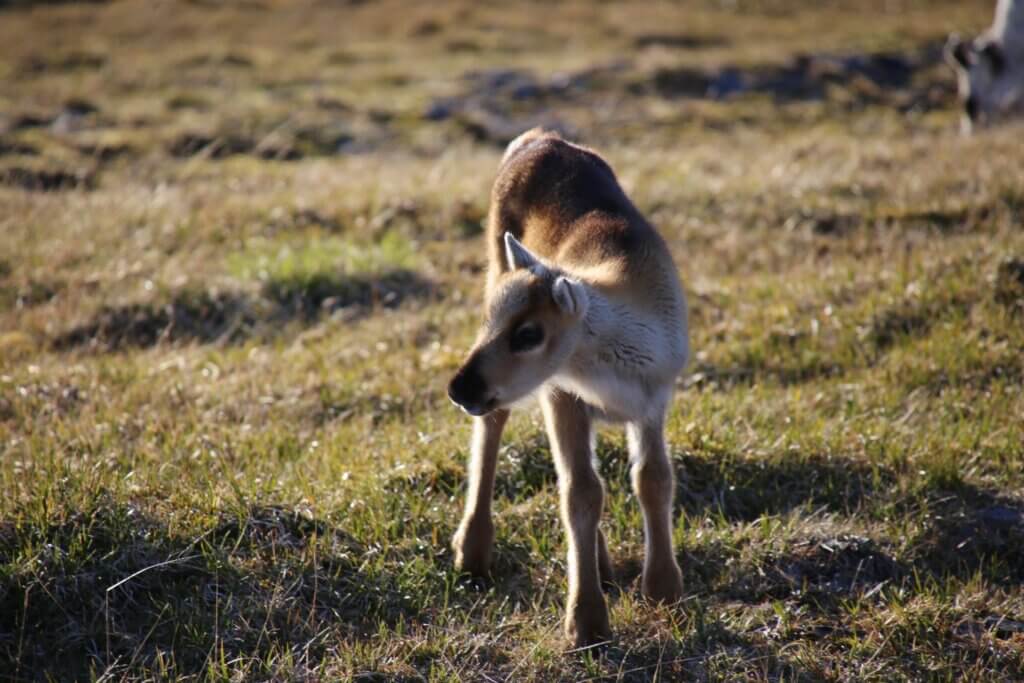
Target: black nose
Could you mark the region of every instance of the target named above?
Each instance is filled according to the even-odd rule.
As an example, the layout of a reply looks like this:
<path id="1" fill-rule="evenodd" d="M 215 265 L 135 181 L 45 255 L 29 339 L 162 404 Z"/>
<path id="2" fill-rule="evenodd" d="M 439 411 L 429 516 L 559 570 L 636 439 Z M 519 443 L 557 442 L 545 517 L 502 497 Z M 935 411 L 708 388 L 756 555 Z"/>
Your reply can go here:
<path id="1" fill-rule="evenodd" d="M 480 374 L 472 365 L 462 367 L 451 381 L 448 388 L 448 396 L 453 402 L 465 408 L 477 406 L 484 402 L 487 386 Z"/>

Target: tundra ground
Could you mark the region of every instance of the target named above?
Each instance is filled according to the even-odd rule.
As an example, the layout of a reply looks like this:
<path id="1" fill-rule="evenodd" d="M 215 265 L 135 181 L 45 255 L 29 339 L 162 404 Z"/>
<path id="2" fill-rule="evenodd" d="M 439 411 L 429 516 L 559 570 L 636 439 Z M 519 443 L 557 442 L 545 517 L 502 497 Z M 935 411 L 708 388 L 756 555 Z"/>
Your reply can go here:
<path id="1" fill-rule="evenodd" d="M 0 5 L 0 680 L 807 681 L 1023 680 L 1024 654 L 1024 127 L 1015 126 L 959 137 L 953 76 L 940 58 L 946 32 L 972 33 L 992 18 L 988 3 L 885 0 L 497 4 L 299 1 L 34 3 L 15 0 Z M 567 653 L 560 632 L 566 566 L 552 462 L 537 411 L 522 411 L 509 423 L 498 474 L 496 564 L 488 582 L 457 575 L 448 546 L 461 506 L 470 422 L 445 399 L 445 384 L 473 337 L 481 298 L 482 222 L 503 143 L 537 123 L 551 126 L 604 152 L 633 199 L 667 237 L 690 296 L 693 361 L 680 381 L 667 432 L 679 482 L 676 536 L 688 597 L 675 608 L 647 606 L 637 593 L 643 536 L 620 431 L 603 428 L 597 447 L 609 494 L 604 529 L 617 564 L 619 586 L 610 599 L 615 640 L 600 649 Z"/>

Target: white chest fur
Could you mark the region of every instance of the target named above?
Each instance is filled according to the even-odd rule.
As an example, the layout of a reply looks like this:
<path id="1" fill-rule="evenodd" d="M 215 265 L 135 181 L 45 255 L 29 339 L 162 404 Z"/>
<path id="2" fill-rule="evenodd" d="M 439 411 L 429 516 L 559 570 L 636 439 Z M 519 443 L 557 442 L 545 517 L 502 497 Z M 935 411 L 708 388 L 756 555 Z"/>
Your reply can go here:
<path id="1" fill-rule="evenodd" d="M 586 334 L 577 350 L 563 368 L 550 381 L 553 385 L 577 395 L 609 419 L 615 421 L 634 421 L 661 414 L 670 395 L 676 377 L 686 363 L 687 349 L 685 316 L 671 314 L 660 316 L 636 312 L 626 307 L 604 300 L 592 298 L 586 321 Z"/>

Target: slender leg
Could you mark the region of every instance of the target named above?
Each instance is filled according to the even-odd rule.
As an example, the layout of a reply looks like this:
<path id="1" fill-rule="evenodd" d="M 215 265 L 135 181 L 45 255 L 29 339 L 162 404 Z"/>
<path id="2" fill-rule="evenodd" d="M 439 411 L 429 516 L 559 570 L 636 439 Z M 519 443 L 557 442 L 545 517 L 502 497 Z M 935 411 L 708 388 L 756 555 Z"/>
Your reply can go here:
<path id="1" fill-rule="evenodd" d="M 470 457 L 468 465 L 468 489 L 464 512 L 460 525 L 452 540 L 452 547 L 455 552 L 455 563 L 457 568 L 475 575 L 484 576 L 489 572 L 494 532 L 491 510 L 497 456 L 502 432 L 509 416 L 509 410 L 496 410 L 481 418 L 474 418 Z"/>
<path id="2" fill-rule="evenodd" d="M 559 480 L 562 518 L 568 545 L 568 593 L 565 632 L 578 647 L 607 639 L 610 634 L 608 611 L 600 583 L 598 525 L 601 514 L 604 494 L 602 482 L 593 467 L 591 442 L 592 434 L 592 421 L 585 405 L 580 399 L 557 390 L 552 390 L 542 397 L 542 406 Z"/>
<path id="3" fill-rule="evenodd" d="M 632 423 L 626 426 L 632 464 L 631 471 L 633 487 L 642 507 L 645 531 L 645 557 L 642 578 L 642 592 L 648 598 L 659 601 L 674 602 L 683 596 L 682 574 L 674 555 L 672 543 L 672 506 L 675 484 L 674 477 L 666 451 L 661 420 L 653 424 Z"/>
<path id="4" fill-rule="evenodd" d="M 598 557 L 599 573 L 602 585 L 608 588 L 614 587 L 615 577 L 613 565 L 605 537 L 600 527 L 598 530 Z"/>

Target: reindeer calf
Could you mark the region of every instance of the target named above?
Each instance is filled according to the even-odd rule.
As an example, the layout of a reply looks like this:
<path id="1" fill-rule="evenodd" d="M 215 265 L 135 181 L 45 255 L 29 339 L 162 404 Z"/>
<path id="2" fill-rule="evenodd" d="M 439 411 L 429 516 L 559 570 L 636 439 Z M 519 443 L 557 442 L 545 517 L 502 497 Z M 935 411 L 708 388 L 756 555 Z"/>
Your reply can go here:
<path id="1" fill-rule="evenodd" d="M 994 22 L 991 28 L 970 42 L 963 41 L 954 33 L 947 42 L 945 53 L 947 61 L 957 73 L 959 95 L 964 107 L 961 128 L 964 133 L 970 133 L 976 125 L 983 125 L 1010 116 L 1024 114 L 1024 0 L 998 0 Z"/>
<path id="2" fill-rule="evenodd" d="M 488 572 L 494 533 L 490 509 L 500 437 L 511 407 L 533 395 L 539 397 L 558 475 L 562 518 L 568 543 L 568 595 L 565 631 L 576 646 L 594 643 L 610 636 L 608 612 L 600 583 L 613 580 L 609 551 L 599 526 L 604 494 L 603 484 L 594 467 L 594 420 L 626 422 L 633 487 L 643 509 L 645 540 L 642 592 L 651 599 L 672 602 L 682 597 L 682 577 L 672 546 L 674 478 L 662 432 L 675 381 L 688 358 L 687 306 L 675 267 L 664 241 L 624 194 L 608 164 L 594 152 L 537 129 L 512 141 L 504 156 L 493 189 L 486 237 L 489 255 L 483 323 L 477 341 L 448 387 L 449 398 L 474 418 L 469 467 L 469 489 L 463 518 L 452 542 L 459 568 L 480 575 Z"/>

